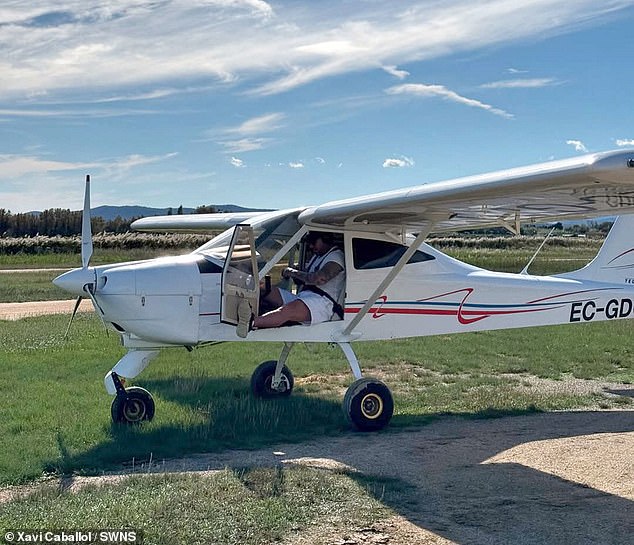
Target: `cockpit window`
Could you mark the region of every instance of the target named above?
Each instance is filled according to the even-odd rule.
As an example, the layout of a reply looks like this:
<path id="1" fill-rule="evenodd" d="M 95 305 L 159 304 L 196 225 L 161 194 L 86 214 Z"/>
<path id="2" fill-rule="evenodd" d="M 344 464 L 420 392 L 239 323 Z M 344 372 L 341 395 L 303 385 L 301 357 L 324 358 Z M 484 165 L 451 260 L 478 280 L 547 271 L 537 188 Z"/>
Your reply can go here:
<path id="1" fill-rule="evenodd" d="M 288 210 L 275 213 L 266 214 L 262 219 L 251 222 L 254 231 L 257 259 L 260 264 L 268 262 L 288 241 L 297 231 L 300 227 L 297 217 L 301 211 L 289 212 Z M 234 232 L 233 226 L 193 252 L 195 253 L 218 259 L 224 260 Z"/>
<path id="2" fill-rule="evenodd" d="M 386 268 L 394 266 L 407 249 L 407 247 L 393 242 L 358 238 L 353 238 L 352 243 L 354 268 L 358 270 L 364 270 Z M 419 263 L 435 259 L 433 255 L 417 250 L 408 261 L 408 264 Z"/>

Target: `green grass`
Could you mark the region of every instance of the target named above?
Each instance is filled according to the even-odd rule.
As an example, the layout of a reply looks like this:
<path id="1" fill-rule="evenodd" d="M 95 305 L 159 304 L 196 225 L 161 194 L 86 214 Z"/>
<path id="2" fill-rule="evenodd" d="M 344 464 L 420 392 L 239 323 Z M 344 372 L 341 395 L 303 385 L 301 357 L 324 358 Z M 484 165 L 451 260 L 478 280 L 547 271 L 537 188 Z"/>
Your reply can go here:
<path id="1" fill-rule="evenodd" d="M 255 400 L 249 393 L 249 378 L 258 362 L 279 356 L 279 344 L 229 343 L 188 352 L 183 349 L 165 350 L 134 383 L 149 389 L 156 399 L 157 411 L 153 422 L 130 428 L 111 425 L 109 411 L 111 398 L 104 390 L 102 378 L 124 353 L 115 335 L 106 336 L 99 321 L 93 315 L 78 315 L 69 342 L 62 342 L 67 316 L 49 316 L 2 323 L 0 330 L 0 397 L 2 404 L 0 423 L 0 483 L 9 484 L 35 479 L 46 473 L 97 473 L 120 464 L 134 463 L 238 447 L 250 448 L 349 432 L 340 407 L 343 391 L 353 380 L 341 352 L 326 345 L 296 346 L 288 362 L 298 381 L 293 397 L 281 400 Z M 357 353 L 367 374 L 377 376 L 390 385 L 397 403 L 391 428 L 421 424 L 448 413 L 474 417 L 532 411 L 577 408 L 590 405 L 615 406 L 629 402 L 587 395 L 537 392 L 521 387 L 521 377 L 530 375 L 558 380 L 567 376 L 633 382 L 634 368 L 630 346 L 632 324 L 627 321 L 469 334 L 356 344 Z"/>
<path id="2" fill-rule="evenodd" d="M 52 280 L 62 272 L 41 270 L 36 272 L 16 272 L 0 274 L 0 303 L 11 302 L 44 301 L 70 299 L 69 295 L 52 284 Z M 23 269 L 44 269 L 49 268 L 60 269 L 69 269 L 81 266 L 81 257 L 74 253 L 48 253 L 46 254 L 20 254 L 12 255 L 0 254 L 0 269 L 4 270 Z M 91 261 L 91 265 L 100 265 L 153 258 L 167 255 L 184 254 L 186 250 L 172 250 L 168 251 L 160 249 L 119 250 L 103 249 L 97 249 Z"/>
<path id="3" fill-rule="evenodd" d="M 442 251 L 457 259 L 489 270 L 518 273 L 528 264 L 539 245 L 537 240 L 534 247 L 528 245 L 522 248 L 442 248 Z M 545 246 L 536 257 L 529 269 L 529 273 L 541 275 L 567 272 L 581 268 L 596 256 L 601 241 L 588 241 L 588 246 L 573 249 L 559 246 Z"/>
<path id="4" fill-rule="evenodd" d="M 52 284 L 52 280 L 62 272 L 58 271 L 47 271 L 43 270 L 41 271 L 24 273 L 16 272 L 8 274 L 4 273 L 0 274 L 0 303 L 57 300 L 64 300 L 70 298 L 68 293 L 58 288 Z"/>
<path id="5" fill-rule="evenodd" d="M 45 268 L 68 268 L 81 267 L 81 258 L 79 253 L 52 253 L 30 254 L 23 253 L 13 254 L 0 254 L 0 269 Z M 94 251 L 91 261 L 91 265 L 100 265 L 145 259 L 167 255 L 175 255 L 187 253 L 186 250 L 143 249 L 126 250 L 112 249 L 98 249 Z"/>
<path id="6" fill-rule="evenodd" d="M 40 491 L 27 498 L 0 507 L 0 528 L 71 528 L 75 529 L 124 528 L 141 530 L 144 544 L 217 544 L 253 545 L 278 542 L 301 529 L 306 530 L 319 521 L 328 520 L 328 527 L 354 524 L 360 528 L 388 514 L 388 510 L 361 485 L 346 475 L 304 468 L 283 469 L 277 468 L 222 472 L 209 476 L 159 476 L 130 478 L 124 484 L 87 487 L 76 493 L 62 492 L 52 489 Z"/>
<path id="7" fill-rule="evenodd" d="M 188 353 L 183 349 L 166 350 L 133 382 L 152 391 L 158 407 L 154 421 L 130 428 L 111 425 L 109 413 L 111 398 L 104 390 L 102 378 L 125 352 L 115 335 L 107 336 L 94 315 L 77 315 L 70 340 L 62 341 L 67 316 L 50 316 L 0 323 L 0 485 L 27 483 L 46 475 L 98 474 L 114 468 L 233 448 L 250 448 L 350 433 L 340 407 L 343 393 L 353 378 L 339 349 L 323 345 L 295 346 L 288 362 L 296 377 L 296 389 L 289 399 L 265 401 L 252 398 L 248 391 L 251 372 L 259 362 L 279 356 L 280 344 L 229 343 Z M 0 504 L 0 528 L 132 528 L 142 531 L 144 544 L 208 543 L 255 544 L 287 541 L 300 534 L 306 539 L 337 528 L 342 536 L 352 528 L 362 528 L 393 514 L 385 505 L 402 505 L 408 501 L 402 482 L 312 469 L 276 467 L 225 471 L 210 475 L 135 476 L 117 484 L 87 487 L 73 493 L 44 483 L 27 497 Z M 365 373 L 386 381 L 395 395 L 395 415 L 388 431 L 423 425 L 447 415 L 481 418 L 588 407 L 631 407 L 631 398 L 530 388 L 533 377 L 560 382 L 570 377 L 630 383 L 634 381 L 634 360 L 630 343 L 632 321 L 607 322 L 354 344 Z M 48 283 L 57 272 L 0 275 L 0 301 L 57 299 L 56 289 Z M 530 258 L 532 250 L 484 250 L 452 249 L 448 253 L 485 268 L 518 272 Z M 540 256 L 530 271 L 550 274 L 581 267 L 594 253 L 576 250 L 572 261 L 563 261 L 571 252 L 552 249 Z M 79 266 L 77 255 L 0 256 L 0 268 Z M 94 260 L 95 264 L 146 258 L 155 256 L 109 251 Z"/>

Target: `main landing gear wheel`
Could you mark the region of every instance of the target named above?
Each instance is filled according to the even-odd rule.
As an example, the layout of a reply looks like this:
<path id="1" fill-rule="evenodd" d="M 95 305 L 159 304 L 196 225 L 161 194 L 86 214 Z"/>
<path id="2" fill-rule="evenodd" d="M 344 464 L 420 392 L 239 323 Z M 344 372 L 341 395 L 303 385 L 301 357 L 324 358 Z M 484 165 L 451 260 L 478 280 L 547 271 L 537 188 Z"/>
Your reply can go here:
<path id="1" fill-rule="evenodd" d="M 349 421 L 360 431 L 378 431 L 388 424 L 393 414 L 394 405 L 392 396 L 387 386 L 380 381 L 368 378 L 357 379 L 348 389 L 343 400 L 343 409 Z"/>
<path id="2" fill-rule="evenodd" d="M 255 396 L 264 398 L 287 397 L 291 394 L 294 384 L 294 378 L 289 368 L 283 365 L 279 384 L 276 389 L 273 386 L 273 381 L 277 364 L 276 360 L 270 360 L 262 363 L 256 368 L 251 378 L 251 388 L 252 392 Z"/>
<path id="3" fill-rule="evenodd" d="M 133 424 L 152 420 L 155 410 L 155 403 L 150 393 L 142 387 L 134 387 L 125 388 L 124 392 L 118 392 L 111 405 L 111 413 L 112 421 L 116 423 Z"/>

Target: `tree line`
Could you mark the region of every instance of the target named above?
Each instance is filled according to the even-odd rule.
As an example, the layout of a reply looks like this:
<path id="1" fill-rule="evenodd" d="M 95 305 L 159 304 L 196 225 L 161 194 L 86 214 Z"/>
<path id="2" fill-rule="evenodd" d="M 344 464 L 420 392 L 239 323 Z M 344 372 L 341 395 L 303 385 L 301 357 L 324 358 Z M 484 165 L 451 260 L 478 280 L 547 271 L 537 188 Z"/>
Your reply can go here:
<path id="1" fill-rule="evenodd" d="M 50 236 L 70 236 L 80 234 L 82 225 L 82 212 L 56 208 L 46 210 L 40 213 L 20 213 L 14 214 L 4 209 L 0 209 L 0 236 L 7 237 L 18 237 L 43 235 Z M 121 233 L 129 230 L 133 219 L 127 220 L 119 217 L 108 221 L 100 217 L 91 217 L 91 224 L 93 232 L 104 232 Z"/>
<path id="2" fill-rule="evenodd" d="M 49 209 L 39 213 L 13 213 L 0 207 L 0 237 L 22 237 L 27 236 L 31 237 L 39 235 L 50 236 L 71 236 L 80 234 L 82 226 L 82 212 L 59 208 Z M 130 224 L 138 218 L 125 219 L 118 215 L 115 219 L 107 220 L 101 217 L 91 217 L 92 233 L 124 233 L 130 231 Z M 197 208 L 194 213 L 213 213 L 217 210 L 209 204 Z M 176 214 L 182 214 L 182 206 L 177 209 Z M 167 214 L 171 215 L 174 212 L 170 208 Z"/>

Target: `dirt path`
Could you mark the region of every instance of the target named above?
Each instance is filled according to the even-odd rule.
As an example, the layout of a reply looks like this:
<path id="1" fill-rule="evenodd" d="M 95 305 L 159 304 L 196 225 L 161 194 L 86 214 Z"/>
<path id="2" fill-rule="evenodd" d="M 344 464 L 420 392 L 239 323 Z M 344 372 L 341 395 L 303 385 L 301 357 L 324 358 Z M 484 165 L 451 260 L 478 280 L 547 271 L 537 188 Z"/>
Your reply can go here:
<path id="1" fill-rule="evenodd" d="M 634 544 L 634 431 L 634 411 L 580 411 L 552 413 L 484 420 L 472 420 L 447 417 L 426 427 L 405 431 L 374 434 L 350 433 L 338 438 L 322 438 L 302 444 L 284 444 L 258 451 L 235 451 L 160 462 L 151 470 L 161 472 L 204 472 L 233 467 L 290 465 L 297 464 L 387 478 L 385 490 L 377 486 L 376 495 L 397 514 L 369 528 L 344 528 L 335 533 L 329 528 L 321 528 L 289 538 L 292 544 L 352 545 L 370 543 L 401 544 L 435 544 L 521 545 L 525 544 L 624 545 Z M 122 480 L 122 474 L 103 477 L 79 477 L 65 480 L 63 486 L 71 489 L 90 483 Z"/>
<path id="2" fill-rule="evenodd" d="M 54 272 L 64 272 L 69 270 L 69 268 L 29 268 L 25 269 L 0 269 L 0 274 L 28 273 Z"/>
<path id="3" fill-rule="evenodd" d="M 323 533 L 300 539 L 299 543 L 371 543 L 375 533 L 387 535 L 390 543 L 562 544 L 634 544 L 634 431 L 634 412 L 624 411 L 551 413 L 491 420 L 470 420 L 449 418 L 421 429 L 397 433 L 369 434 L 352 434 L 336 439 L 322 439 L 299 445 L 279 445 L 273 449 L 255 452 L 237 452 L 199 457 L 165 463 L 161 469 L 165 471 L 197 470 L 258 465 L 300 464 L 349 470 L 395 480 L 399 493 L 396 497 L 388 493 L 382 500 L 399 515 L 374 528 L 375 532 L 365 535 L 362 529 L 349 529 L 341 535 L 318 539 Z"/>
<path id="4" fill-rule="evenodd" d="M 0 303 L 0 320 L 16 320 L 28 317 L 50 314 L 71 314 L 75 304 L 75 300 L 54 300 L 56 301 L 33 302 L 11 303 Z M 78 312 L 88 312 L 93 311 L 92 303 L 87 299 L 83 299 Z"/>

